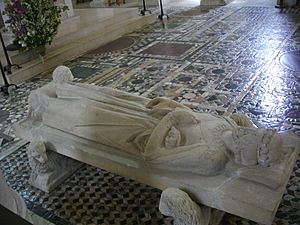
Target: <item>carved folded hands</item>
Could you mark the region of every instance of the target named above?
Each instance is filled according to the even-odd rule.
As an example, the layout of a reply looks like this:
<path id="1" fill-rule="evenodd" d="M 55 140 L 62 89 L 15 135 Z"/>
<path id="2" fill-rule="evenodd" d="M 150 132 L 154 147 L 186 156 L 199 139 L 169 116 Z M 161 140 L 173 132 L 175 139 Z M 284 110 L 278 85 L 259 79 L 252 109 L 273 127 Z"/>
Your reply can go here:
<path id="1" fill-rule="evenodd" d="M 174 111 L 176 109 L 183 109 L 190 110 L 189 108 L 173 100 L 163 97 L 157 97 L 151 100 L 150 100 L 146 106 L 146 108 L 150 109 L 150 110 L 149 114 L 154 117 L 157 118 L 161 119 L 162 118 L 167 114 L 170 112 Z"/>

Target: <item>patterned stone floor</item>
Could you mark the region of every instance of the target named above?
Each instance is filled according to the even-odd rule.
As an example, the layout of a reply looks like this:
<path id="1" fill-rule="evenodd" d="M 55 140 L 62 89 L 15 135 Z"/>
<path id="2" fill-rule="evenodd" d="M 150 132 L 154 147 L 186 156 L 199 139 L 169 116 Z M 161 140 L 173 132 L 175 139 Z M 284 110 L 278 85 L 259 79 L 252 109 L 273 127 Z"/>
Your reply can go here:
<path id="1" fill-rule="evenodd" d="M 76 82 L 81 82 L 108 86 L 149 97 L 166 96 L 182 103 L 199 112 L 209 112 L 225 115 L 238 111 L 247 114 L 258 127 L 267 127 L 283 131 L 289 130 L 300 136 L 300 64 L 299 60 L 300 42 L 300 13 L 296 10 L 285 10 L 281 13 L 273 7 L 255 6 L 234 7 L 230 6 L 217 8 L 206 13 L 198 8 L 176 13 L 164 24 L 159 22 L 127 35 L 115 41 L 65 64 L 71 68 L 76 78 Z M 12 96 L 0 98 L 0 164 L 9 184 L 23 196 L 29 208 L 35 213 L 56 224 L 171 224 L 173 219 L 162 216 L 158 210 L 160 191 L 99 169 L 86 165 L 48 195 L 28 185 L 27 181 L 29 174 L 28 161 L 25 151 L 26 145 L 22 147 L 19 139 L 14 136 L 12 124 L 25 116 L 27 111 L 27 97 L 29 92 L 49 82 L 50 75 L 46 72 L 39 77 L 22 84 Z M 300 225 L 300 160 L 296 164 L 275 219 L 276 225 Z M 227 214 L 221 224 L 228 225 L 247 225 L 256 223 L 231 215 Z M 18 149 L 5 158 L 6 153 L 16 149 Z"/>

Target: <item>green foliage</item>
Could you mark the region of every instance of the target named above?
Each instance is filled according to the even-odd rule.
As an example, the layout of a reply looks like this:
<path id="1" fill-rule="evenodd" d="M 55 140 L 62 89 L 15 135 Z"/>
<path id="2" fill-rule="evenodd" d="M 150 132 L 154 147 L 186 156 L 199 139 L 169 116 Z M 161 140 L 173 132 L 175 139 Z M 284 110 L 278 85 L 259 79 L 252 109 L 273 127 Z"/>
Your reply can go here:
<path id="1" fill-rule="evenodd" d="M 14 0 L 10 1 L 8 0 L 4 0 L 5 4 L 5 12 L 8 16 L 10 20 L 10 24 L 9 27 L 15 37 L 15 39 L 21 46 L 21 50 L 27 50 L 36 48 L 51 43 L 57 31 L 59 24 L 61 23 L 60 18 L 61 13 L 68 9 L 67 5 L 62 7 L 58 6 L 55 6 L 51 0 Z"/>

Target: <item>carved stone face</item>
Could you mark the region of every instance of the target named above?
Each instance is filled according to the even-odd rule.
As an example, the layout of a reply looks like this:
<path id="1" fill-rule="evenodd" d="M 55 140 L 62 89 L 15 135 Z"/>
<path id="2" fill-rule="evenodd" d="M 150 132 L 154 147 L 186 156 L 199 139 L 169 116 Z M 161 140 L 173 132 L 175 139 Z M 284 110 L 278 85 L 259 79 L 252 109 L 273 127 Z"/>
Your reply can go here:
<path id="1" fill-rule="evenodd" d="M 167 135 L 165 139 L 165 144 L 166 148 L 171 148 L 178 147 L 180 145 L 181 139 L 180 131 L 176 128 L 173 126 L 172 126 Z"/>
<path id="2" fill-rule="evenodd" d="M 176 167 L 177 170 L 190 172 L 205 175 L 210 175 L 217 174 L 224 169 L 229 160 L 239 165 L 261 167 L 271 166 L 271 164 L 281 158 L 281 138 L 274 130 L 264 129 L 250 128 L 239 126 L 232 120 L 226 117 L 205 113 L 196 113 L 184 110 L 176 110 L 167 114 L 154 129 L 148 141 L 144 154 L 146 160 L 160 168 L 172 168 Z"/>
<path id="3" fill-rule="evenodd" d="M 232 131 L 229 130 L 223 133 L 223 138 L 225 145 L 235 162 L 247 166 L 253 166 L 258 165 L 266 167 L 266 166 L 270 166 L 271 163 L 276 161 L 280 158 L 281 154 L 280 150 L 282 143 L 281 138 L 274 130 L 268 129 L 257 129 L 240 127 L 236 130 Z"/>

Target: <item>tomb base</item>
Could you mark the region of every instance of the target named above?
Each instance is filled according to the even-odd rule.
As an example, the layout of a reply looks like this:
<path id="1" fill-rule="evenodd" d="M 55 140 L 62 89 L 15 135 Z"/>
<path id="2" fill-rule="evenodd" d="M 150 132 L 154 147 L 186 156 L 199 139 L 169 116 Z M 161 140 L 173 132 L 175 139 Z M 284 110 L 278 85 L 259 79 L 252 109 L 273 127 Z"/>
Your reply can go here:
<path id="1" fill-rule="evenodd" d="M 75 160 L 52 151 L 47 151 L 43 143 L 41 142 L 32 142 L 27 149 L 27 153 L 29 160 L 29 164 L 31 168 L 31 174 L 29 180 L 29 184 L 45 192 L 50 192 L 65 180 L 83 165 L 83 164 Z"/>

